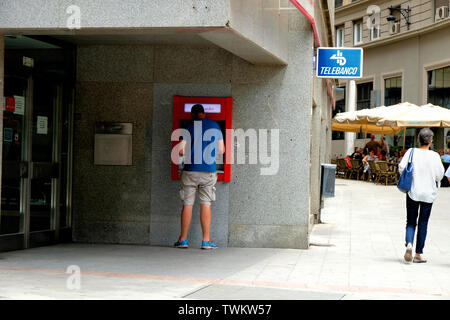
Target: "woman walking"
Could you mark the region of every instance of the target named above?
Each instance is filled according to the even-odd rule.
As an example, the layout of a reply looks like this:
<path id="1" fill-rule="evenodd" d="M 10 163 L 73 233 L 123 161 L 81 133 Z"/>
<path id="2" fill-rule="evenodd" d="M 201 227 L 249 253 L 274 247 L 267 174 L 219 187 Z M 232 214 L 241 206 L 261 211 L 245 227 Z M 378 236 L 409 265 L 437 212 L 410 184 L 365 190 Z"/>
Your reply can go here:
<path id="1" fill-rule="evenodd" d="M 399 165 L 399 169 L 400 175 L 407 166 L 411 153 L 413 150 L 412 159 L 412 182 L 411 189 L 406 196 L 407 217 L 406 234 L 406 251 L 404 256 L 405 262 L 423 263 L 427 261 L 422 255 L 427 233 L 427 227 L 433 203 L 436 200 L 439 183 L 442 179 L 444 175 L 444 168 L 440 159 L 439 154 L 431 150 L 430 147 L 433 141 L 434 133 L 428 128 L 424 128 L 419 131 L 418 139 L 420 148 L 412 148 L 407 151 Z M 417 224 L 417 238 L 414 259 L 412 254 L 412 250 L 415 232 Z"/>

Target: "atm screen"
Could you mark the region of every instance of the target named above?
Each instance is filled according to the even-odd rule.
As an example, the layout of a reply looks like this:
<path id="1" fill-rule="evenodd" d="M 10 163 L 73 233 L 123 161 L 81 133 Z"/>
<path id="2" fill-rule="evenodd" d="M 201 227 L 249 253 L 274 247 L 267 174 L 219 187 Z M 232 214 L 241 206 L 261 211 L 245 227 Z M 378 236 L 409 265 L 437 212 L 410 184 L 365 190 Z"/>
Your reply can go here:
<path id="1" fill-rule="evenodd" d="M 217 154 L 216 157 L 216 167 L 217 173 L 224 173 L 224 154 Z M 180 128 L 187 129 L 190 124 L 192 124 L 193 120 L 182 119 L 181 121 L 180 119 Z M 222 121 L 216 121 L 219 125 L 221 129 L 223 137 L 225 138 L 226 128 L 225 122 L 224 120 Z"/>

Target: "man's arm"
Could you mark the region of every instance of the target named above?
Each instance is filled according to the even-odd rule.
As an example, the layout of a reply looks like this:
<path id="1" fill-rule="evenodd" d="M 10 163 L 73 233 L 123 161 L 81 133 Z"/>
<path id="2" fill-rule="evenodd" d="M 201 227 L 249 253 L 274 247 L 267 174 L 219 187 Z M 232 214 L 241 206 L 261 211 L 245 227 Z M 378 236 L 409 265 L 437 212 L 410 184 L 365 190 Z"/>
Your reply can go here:
<path id="1" fill-rule="evenodd" d="M 185 150 L 186 142 L 185 140 L 181 140 L 179 143 L 179 155 L 182 156 L 185 154 Z"/>
<path id="2" fill-rule="evenodd" d="M 219 140 L 218 143 L 218 154 L 223 154 L 225 153 L 225 149 L 224 140 L 222 139 L 223 140 Z"/>
<path id="3" fill-rule="evenodd" d="M 218 135 L 217 134 L 216 138 L 218 141 L 218 146 L 217 153 L 220 154 L 224 154 L 225 152 L 224 138 L 220 127 L 217 123 L 215 123 Z"/>

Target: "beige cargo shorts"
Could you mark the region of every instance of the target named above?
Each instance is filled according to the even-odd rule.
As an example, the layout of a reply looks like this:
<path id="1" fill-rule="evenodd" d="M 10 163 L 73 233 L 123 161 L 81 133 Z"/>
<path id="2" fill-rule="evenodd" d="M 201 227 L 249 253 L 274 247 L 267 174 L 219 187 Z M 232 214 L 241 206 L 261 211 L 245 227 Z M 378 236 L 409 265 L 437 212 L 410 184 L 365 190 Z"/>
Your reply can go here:
<path id="1" fill-rule="evenodd" d="M 216 200 L 216 196 L 215 192 L 216 190 L 215 185 L 217 181 L 217 173 L 209 172 L 187 171 L 183 171 L 181 175 L 180 197 L 184 205 L 194 205 L 196 193 L 198 190 L 199 200 L 200 204 L 204 204 L 209 205 Z"/>

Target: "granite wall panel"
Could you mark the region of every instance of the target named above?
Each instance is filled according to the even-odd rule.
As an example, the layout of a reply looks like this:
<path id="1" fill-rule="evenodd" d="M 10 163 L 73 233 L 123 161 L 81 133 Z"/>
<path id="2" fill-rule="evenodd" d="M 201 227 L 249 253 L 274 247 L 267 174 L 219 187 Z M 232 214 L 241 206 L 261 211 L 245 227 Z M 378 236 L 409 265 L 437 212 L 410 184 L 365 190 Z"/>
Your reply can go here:
<path id="1" fill-rule="evenodd" d="M 291 14 L 289 18 L 288 65 L 284 67 L 273 67 L 252 65 L 237 57 L 233 59 L 232 91 L 234 100 L 233 124 L 235 128 L 252 129 L 279 129 L 280 138 L 279 149 L 279 170 L 276 175 L 262 176 L 260 170 L 263 165 L 233 165 L 232 180 L 230 188 L 229 245 L 234 246 L 307 248 L 309 235 L 308 230 L 310 207 L 309 199 L 310 191 L 310 157 L 312 86 L 311 82 L 312 72 L 312 39 L 310 30 L 304 26 L 302 15 Z"/>
<path id="2" fill-rule="evenodd" d="M 76 112 L 80 118 L 75 122 L 73 206 L 73 237 L 75 241 L 84 242 L 125 243 L 133 243 L 144 244 L 149 243 L 150 202 L 150 174 L 147 169 L 148 165 L 148 130 L 151 126 L 153 89 L 151 83 L 125 82 L 101 82 L 79 81 L 77 85 L 77 95 Z M 96 122 L 129 122 L 133 124 L 133 164 L 129 166 L 99 166 L 93 164 L 94 136 L 94 127 Z M 93 57 L 89 55 L 82 55 L 79 63 L 81 70 L 89 71 L 83 65 L 85 57 Z M 85 79 L 81 73 L 80 78 Z M 93 48 L 94 52 L 99 48 Z M 125 51 L 122 47 L 120 52 Z"/>

